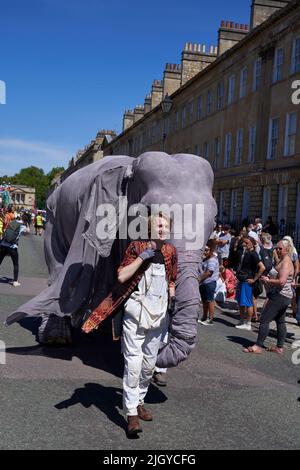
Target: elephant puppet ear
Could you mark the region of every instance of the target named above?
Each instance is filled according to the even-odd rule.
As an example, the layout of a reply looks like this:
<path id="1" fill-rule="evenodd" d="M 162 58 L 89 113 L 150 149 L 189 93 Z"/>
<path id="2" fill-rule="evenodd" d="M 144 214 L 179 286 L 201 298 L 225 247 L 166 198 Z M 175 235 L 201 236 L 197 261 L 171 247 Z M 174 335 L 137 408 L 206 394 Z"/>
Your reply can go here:
<path id="1" fill-rule="evenodd" d="M 87 193 L 85 201 L 84 213 L 84 217 L 86 224 L 84 231 L 83 236 L 93 248 L 95 248 L 101 257 L 107 257 L 111 254 L 111 249 L 115 239 L 114 234 L 118 232 L 118 227 L 127 212 L 127 200 L 124 185 L 127 179 L 131 177 L 132 171 L 131 165 L 108 169 L 94 179 L 91 187 Z M 111 216 L 113 212 L 109 214 L 107 218 L 109 229 L 106 230 L 107 238 L 102 238 L 97 235 L 97 225 L 99 221 L 99 217 L 97 217 L 97 212 L 100 205 L 109 204 L 114 211 L 116 217 Z"/>

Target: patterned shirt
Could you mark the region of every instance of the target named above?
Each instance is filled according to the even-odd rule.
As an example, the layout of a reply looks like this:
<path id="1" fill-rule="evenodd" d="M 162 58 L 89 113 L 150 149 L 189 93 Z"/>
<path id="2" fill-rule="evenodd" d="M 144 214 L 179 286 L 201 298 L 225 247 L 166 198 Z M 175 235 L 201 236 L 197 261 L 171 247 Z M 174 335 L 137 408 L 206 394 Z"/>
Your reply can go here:
<path id="1" fill-rule="evenodd" d="M 118 308 L 131 294 L 141 279 L 150 262 L 149 261 L 143 263 L 133 276 L 128 281 L 123 284 L 118 283 L 115 288 L 100 304 L 92 313 L 83 325 L 82 329 L 86 334 L 98 328 L 100 324 Z M 164 259 L 167 279 L 169 288 L 175 287 L 175 283 L 177 274 L 177 255 L 176 248 L 172 245 L 168 243 L 164 243 L 161 250 Z M 118 270 L 118 272 L 123 268 L 131 264 L 148 246 L 148 241 L 135 241 L 130 243 L 127 249 L 123 260 Z"/>

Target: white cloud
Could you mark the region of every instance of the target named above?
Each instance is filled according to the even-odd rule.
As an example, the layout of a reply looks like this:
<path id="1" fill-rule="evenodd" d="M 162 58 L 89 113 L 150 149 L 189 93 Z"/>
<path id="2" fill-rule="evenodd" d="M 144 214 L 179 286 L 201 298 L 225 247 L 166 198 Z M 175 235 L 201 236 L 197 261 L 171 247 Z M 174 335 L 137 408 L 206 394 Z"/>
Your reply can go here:
<path id="1" fill-rule="evenodd" d="M 27 167 L 32 165 L 41 168 L 46 172 L 50 171 L 55 166 L 62 166 L 66 167 L 67 163 L 75 152 L 75 149 L 67 148 L 64 146 L 55 145 L 45 142 L 33 141 L 18 139 L 0 139 L 0 176 L 5 174 L 12 175 L 18 172 L 22 168 Z"/>

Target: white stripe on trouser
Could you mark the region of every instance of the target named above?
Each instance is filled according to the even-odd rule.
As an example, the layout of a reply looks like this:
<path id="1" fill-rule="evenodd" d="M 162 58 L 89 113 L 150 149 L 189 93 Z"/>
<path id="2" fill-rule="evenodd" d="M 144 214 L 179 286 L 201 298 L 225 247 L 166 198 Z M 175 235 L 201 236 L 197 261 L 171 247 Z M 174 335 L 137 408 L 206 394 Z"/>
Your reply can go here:
<path id="1" fill-rule="evenodd" d="M 125 364 L 123 380 L 123 409 L 127 416 L 137 415 L 137 406 L 144 403 L 144 399 L 146 395 L 154 370 L 163 331 L 165 327 L 165 319 L 159 328 L 151 329 L 147 330 L 139 328 L 137 321 L 130 316 L 125 312 L 123 322 L 122 349 Z"/>

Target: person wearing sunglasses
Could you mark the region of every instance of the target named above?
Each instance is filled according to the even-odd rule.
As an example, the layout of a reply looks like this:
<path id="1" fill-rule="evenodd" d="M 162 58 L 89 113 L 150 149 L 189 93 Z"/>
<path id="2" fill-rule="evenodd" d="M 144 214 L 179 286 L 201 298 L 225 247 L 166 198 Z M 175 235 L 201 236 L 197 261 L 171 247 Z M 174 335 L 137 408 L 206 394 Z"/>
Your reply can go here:
<path id="1" fill-rule="evenodd" d="M 282 240 L 277 243 L 276 250 L 279 261 L 276 267 L 271 269 L 268 275 L 260 277 L 266 288 L 268 300 L 261 315 L 259 331 L 257 340 L 254 345 L 244 349 L 243 352 L 261 354 L 264 344 L 269 332 L 269 326 L 272 321 L 275 321 L 277 326 L 277 345 L 267 348 L 268 351 L 283 355 L 283 348 L 287 333 L 285 321 L 286 311 L 291 302 L 293 295 L 292 285 L 294 280 L 294 268 L 292 260 L 292 247 L 288 240 Z"/>

